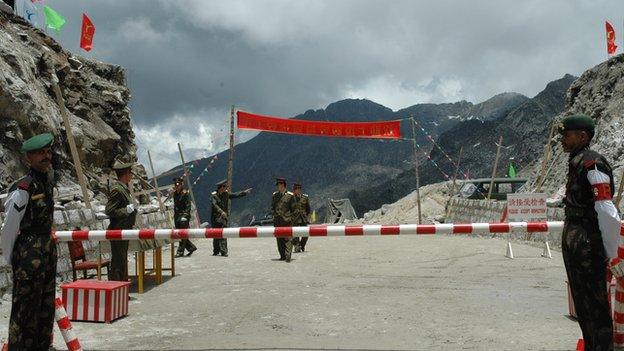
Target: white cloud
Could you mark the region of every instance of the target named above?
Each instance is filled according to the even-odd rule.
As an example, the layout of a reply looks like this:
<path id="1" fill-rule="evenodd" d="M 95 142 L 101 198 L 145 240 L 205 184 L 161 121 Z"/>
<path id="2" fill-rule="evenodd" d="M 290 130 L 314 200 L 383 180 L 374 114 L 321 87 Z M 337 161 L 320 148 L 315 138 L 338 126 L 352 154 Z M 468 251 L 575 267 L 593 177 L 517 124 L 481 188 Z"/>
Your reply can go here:
<path id="1" fill-rule="evenodd" d="M 468 93 L 460 80 L 452 78 L 435 78 L 429 77 L 415 83 L 407 83 L 393 76 L 388 75 L 375 77 L 359 87 L 355 87 L 351 86 L 346 88 L 344 94 L 344 98 L 366 98 L 390 108 L 396 110 L 410 106 L 419 103 L 430 103 L 453 102 L 458 101 L 467 97 L 473 98 L 469 92 Z"/>

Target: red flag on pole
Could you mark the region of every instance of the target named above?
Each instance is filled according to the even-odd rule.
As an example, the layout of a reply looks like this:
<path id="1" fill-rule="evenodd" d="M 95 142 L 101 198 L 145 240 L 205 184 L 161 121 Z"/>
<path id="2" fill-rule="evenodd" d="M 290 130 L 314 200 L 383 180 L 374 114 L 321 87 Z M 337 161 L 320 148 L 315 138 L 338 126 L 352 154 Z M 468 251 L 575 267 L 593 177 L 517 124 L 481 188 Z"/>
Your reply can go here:
<path id="1" fill-rule="evenodd" d="M 80 47 L 86 51 L 90 51 L 92 48 L 93 37 L 95 33 L 95 27 L 89 17 L 83 12 L 82 23 L 81 35 L 80 42 Z"/>
<path id="2" fill-rule="evenodd" d="M 615 31 L 612 25 L 607 21 L 605 22 L 606 28 L 607 50 L 608 54 L 613 56 L 616 52 L 617 46 L 615 43 L 616 38 L 615 37 Z"/>

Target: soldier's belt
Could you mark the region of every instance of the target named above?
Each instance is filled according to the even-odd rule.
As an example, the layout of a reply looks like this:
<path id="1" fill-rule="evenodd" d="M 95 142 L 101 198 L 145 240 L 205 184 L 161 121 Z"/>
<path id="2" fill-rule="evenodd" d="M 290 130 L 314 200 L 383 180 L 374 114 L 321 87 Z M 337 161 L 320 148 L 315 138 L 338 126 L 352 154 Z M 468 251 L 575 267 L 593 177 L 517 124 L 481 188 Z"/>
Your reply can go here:
<path id="1" fill-rule="evenodd" d="M 566 207 L 565 210 L 565 215 L 566 217 L 587 218 L 596 218 L 596 214 L 595 211 L 591 211 L 583 208 L 573 207 Z"/>

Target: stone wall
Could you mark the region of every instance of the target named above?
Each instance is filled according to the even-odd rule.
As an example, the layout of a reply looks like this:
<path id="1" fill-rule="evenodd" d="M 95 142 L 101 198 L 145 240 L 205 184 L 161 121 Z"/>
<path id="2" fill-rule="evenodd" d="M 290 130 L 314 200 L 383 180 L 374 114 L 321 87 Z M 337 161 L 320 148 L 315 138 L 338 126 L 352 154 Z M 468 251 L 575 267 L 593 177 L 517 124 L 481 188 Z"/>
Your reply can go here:
<path id="1" fill-rule="evenodd" d="M 448 202 L 446 223 L 482 223 L 499 222 L 501 218 L 506 205 L 506 201 L 473 200 L 460 198 L 453 198 Z M 543 242 L 546 237 L 551 246 L 560 248 L 561 242 L 561 233 L 536 233 L 518 232 L 518 233 L 509 233 L 510 239 L 515 240 Z M 563 209 L 558 207 L 548 207 L 548 221 L 558 221 L 563 220 Z"/>
<path id="2" fill-rule="evenodd" d="M 103 213 L 83 208 L 70 209 L 56 210 L 54 213 L 54 222 L 56 230 L 70 230 L 76 227 L 84 229 L 99 230 L 105 229 L 109 225 L 109 220 Z M 174 218 L 171 209 L 166 209 L 170 217 L 153 206 L 148 206 L 139 208 L 141 215 L 137 217 L 137 225 L 146 228 L 171 228 L 167 218 Z M 57 271 L 57 283 L 72 281 L 72 276 L 71 263 L 69 255 L 67 242 L 57 244 L 59 257 Z M 4 263 L 4 259 L 0 259 L 0 296 L 11 289 L 12 284 L 11 277 L 11 267 Z M 87 259 L 97 259 L 98 255 L 98 242 L 92 241 L 84 241 L 83 245 Z M 103 243 L 102 248 L 102 257 L 105 259 L 110 258 L 109 245 Z M 0 227 L 4 219 L 4 213 L 0 213 Z M 79 272 L 79 278 L 83 273 Z"/>

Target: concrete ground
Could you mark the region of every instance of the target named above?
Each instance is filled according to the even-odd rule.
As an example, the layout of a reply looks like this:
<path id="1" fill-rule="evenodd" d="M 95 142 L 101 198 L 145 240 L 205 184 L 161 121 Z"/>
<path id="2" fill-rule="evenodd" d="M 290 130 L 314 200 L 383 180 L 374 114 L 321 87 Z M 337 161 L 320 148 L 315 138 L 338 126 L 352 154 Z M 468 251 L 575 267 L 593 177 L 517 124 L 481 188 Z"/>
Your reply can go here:
<path id="1" fill-rule="evenodd" d="M 580 333 L 577 323 L 567 317 L 567 301 L 564 283 L 565 273 L 560 253 L 553 251 L 553 259 L 540 258 L 541 249 L 513 243 L 515 260 L 504 258 L 506 244 L 504 240 L 461 236 L 404 236 L 385 237 L 312 238 L 305 253 L 295 254 L 292 263 L 275 261 L 278 256 L 274 239 L 229 239 L 230 257 L 213 257 L 210 240 L 194 240 L 200 249 L 191 256 L 178 259 L 178 275 L 140 295 L 131 292 L 130 315 L 111 324 L 74 322 L 74 330 L 85 349 L 298 349 L 441 350 L 573 350 Z M 4 300 L 0 306 L 0 335 L 6 335 L 10 304 Z M 55 347 L 65 348 L 58 329 L 55 338 Z"/>

